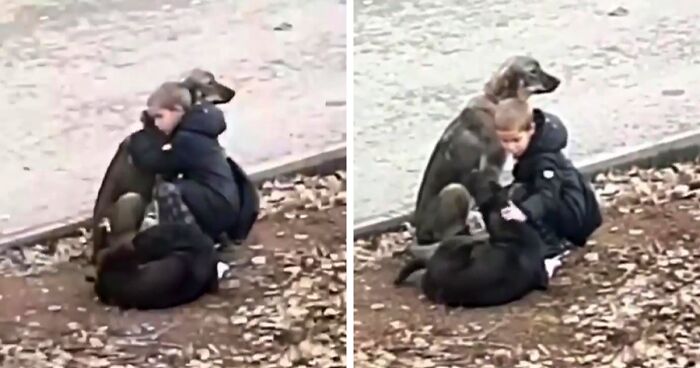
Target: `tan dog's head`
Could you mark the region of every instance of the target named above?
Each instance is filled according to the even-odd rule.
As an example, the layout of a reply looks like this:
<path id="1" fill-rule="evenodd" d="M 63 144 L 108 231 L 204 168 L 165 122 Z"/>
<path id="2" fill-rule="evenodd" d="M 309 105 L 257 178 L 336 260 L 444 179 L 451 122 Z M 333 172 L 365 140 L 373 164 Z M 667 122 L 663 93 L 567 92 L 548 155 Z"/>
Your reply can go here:
<path id="1" fill-rule="evenodd" d="M 222 104 L 227 103 L 233 99 L 236 93 L 235 90 L 223 84 L 218 82 L 212 73 L 203 69 L 195 68 L 186 74 L 183 80 L 179 84 L 190 93 L 192 105 L 205 101 L 215 104 Z M 140 120 L 146 128 L 151 128 L 155 129 L 154 121 L 145 109 L 141 114 Z"/>
<path id="2" fill-rule="evenodd" d="M 541 94 L 553 92 L 560 85 L 560 80 L 552 75 L 543 71 L 538 61 L 532 57 L 526 56 L 514 56 L 509 58 L 500 66 L 498 70 L 484 86 L 484 93 L 493 103 L 508 98 L 518 98 L 526 100 L 533 94 Z"/>
<path id="3" fill-rule="evenodd" d="M 227 103 L 233 99 L 235 95 L 235 90 L 223 84 L 219 83 L 211 72 L 199 68 L 195 68 L 186 75 L 182 83 L 190 92 L 193 98 L 193 103 L 198 103 L 202 101 L 206 101 L 215 104 L 222 104 Z"/>

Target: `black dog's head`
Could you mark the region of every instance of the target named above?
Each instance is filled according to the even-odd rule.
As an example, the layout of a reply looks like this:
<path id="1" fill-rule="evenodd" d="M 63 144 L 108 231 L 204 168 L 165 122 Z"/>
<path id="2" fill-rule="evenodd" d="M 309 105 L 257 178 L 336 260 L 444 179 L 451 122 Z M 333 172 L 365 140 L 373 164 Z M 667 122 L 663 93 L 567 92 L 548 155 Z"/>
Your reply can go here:
<path id="1" fill-rule="evenodd" d="M 495 212 L 500 212 L 501 209 L 508 206 L 508 203 L 510 199 L 509 194 L 508 188 L 502 186 L 495 181 L 491 181 L 489 184 L 489 190 L 488 197 L 479 207 L 485 219 L 486 218 Z"/>
<path id="2" fill-rule="evenodd" d="M 501 210 L 508 206 L 516 189 L 514 186 L 504 187 L 493 181 L 489 183 L 489 188 L 490 192 L 487 200 L 480 205 L 480 210 L 489 234 L 500 234 L 508 232 L 507 228 L 509 221 L 504 220 L 501 214 Z"/>
<path id="3" fill-rule="evenodd" d="M 560 80 L 552 75 L 545 72 L 542 68 L 537 60 L 528 56 L 514 56 L 509 58 L 500 66 L 498 70 L 486 84 L 484 88 L 484 93 L 495 101 L 515 97 L 523 99 L 527 99 L 531 94 L 541 94 L 553 92 L 560 85 Z"/>
<path id="4" fill-rule="evenodd" d="M 235 95 L 235 90 L 218 82 L 212 73 L 203 69 L 195 68 L 187 74 L 182 83 L 190 92 L 193 98 L 193 104 L 203 101 L 206 101 L 215 104 L 222 104 L 227 103 L 233 99 Z"/>

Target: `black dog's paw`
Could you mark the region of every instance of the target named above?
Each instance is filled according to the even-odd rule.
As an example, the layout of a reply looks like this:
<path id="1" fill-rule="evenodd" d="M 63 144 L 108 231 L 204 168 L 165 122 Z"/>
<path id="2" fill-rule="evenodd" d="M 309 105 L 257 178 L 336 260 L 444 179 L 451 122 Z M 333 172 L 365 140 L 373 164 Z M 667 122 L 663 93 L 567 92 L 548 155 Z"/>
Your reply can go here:
<path id="1" fill-rule="evenodd" d="M 535 283 L 534 288 L 537 290 L 546 291 L 549 287 L 549 283 L 550 279 L 546 268 L 543 263 L 535 276 Z"/>
<path id="2" fill-rule="evenodd" d="M 399 287 L 407 283 L 413 285 L 416 280 L 407 280 L 411 277 L 417 272 L 423 271 L 424 272 L 427 266 L 425 260 L 417 259 L 413 259 L 404 265 L 399 272 L 394 282 L 394 286 Z"/>

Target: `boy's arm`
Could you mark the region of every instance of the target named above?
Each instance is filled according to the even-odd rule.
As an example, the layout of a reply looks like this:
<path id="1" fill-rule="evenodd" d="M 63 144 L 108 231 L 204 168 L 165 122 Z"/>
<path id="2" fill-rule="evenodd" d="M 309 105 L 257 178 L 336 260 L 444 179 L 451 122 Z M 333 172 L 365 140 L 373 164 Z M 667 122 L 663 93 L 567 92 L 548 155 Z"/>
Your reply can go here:
<path id="1" fill-rule="evenodd" d="M 562 181 L 560 173 L 552 163 L 547 163 L 537 167 L 534 180 L 532 184 L 532 193 L 525 201 L 521 202 L 518 206 L 528 219 L 537 221 L 542 219 L 548 213 L 555 210 L 560 200 L 560 190 Z"/>
<path id="2" fill-rule="evenodd" d="M 168 137 L 161 132 L 153 129 L 143 129 L 131 135 L 127 150 L 135 165 L 140 168 L 156 174 L 175 174 L 182 171 L 183 161 L 179 156 L 177 150 L 171 145 L 170 149 L 164 150 L 163 148 L 168 142 Z"/>

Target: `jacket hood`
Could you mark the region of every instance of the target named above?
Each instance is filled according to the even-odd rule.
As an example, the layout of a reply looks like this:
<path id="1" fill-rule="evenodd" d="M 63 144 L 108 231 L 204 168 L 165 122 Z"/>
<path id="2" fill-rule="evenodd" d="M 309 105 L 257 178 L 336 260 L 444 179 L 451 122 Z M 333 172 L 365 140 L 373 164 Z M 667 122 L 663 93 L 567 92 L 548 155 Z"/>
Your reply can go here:
<path id="1" fill-rule="evenodd" d="M 203 103 L 194 106 L 185 114 L 180 124 L 179 129 L 197 133 L 211 137 L 216 138 L 226 130 L 226 124 L 223 112 L 218 108 L 212 104 L 207 103 Z"/>
<path id="2" fill-rule="evenodd" d="M 526 154 L 558 152 L 567 146 L 568 142 L 568 133 L 565 127 L 559 118 L 551 114 L 546 113 L 539 109 L 533 109 L 533 115 L 535 126 L 535 130 L 528 148 Z"/>

